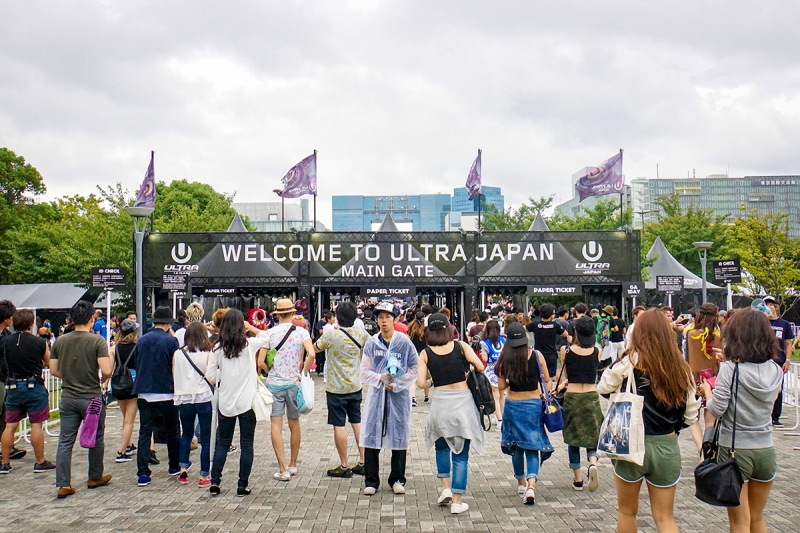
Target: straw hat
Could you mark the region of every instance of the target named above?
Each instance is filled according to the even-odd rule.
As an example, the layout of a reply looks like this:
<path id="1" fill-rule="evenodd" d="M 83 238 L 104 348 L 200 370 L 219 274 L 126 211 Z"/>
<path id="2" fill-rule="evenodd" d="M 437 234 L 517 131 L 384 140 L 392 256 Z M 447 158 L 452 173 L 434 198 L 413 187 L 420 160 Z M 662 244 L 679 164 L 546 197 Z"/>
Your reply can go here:
<path id="1" fill-rule="evenodd" d="M 282 298 L 277 300 L 273 313 L 281 315 L 288 314 L 294 314 L 296 311 L 293 303 L 291 299 L 287 298 Z"/>

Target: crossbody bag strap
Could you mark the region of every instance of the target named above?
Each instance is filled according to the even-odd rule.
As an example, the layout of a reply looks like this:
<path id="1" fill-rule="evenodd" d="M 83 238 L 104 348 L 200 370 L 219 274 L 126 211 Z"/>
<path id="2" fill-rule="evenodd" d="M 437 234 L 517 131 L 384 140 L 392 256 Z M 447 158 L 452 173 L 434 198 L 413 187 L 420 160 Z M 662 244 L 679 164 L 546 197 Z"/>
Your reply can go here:
<path id="1" fill-rule="evenodd" d="M 128 365 L 133 356 L 137 349 L 137 345 L 134 345 L 134 348 L 129 354 L 122 366 L 125 370 L 129 370 Z"/>
<path id="2" fill-rule="evenodd" d="M 731 385 L 731 399 L 734 403 L 733 425 L 732 429 L 731 452 L 731 457 L 735 457 L 735 445 L 736 423 L 738 404 L 739 375 L 739 369 L 738 362 L 736 362 Z M 735 382 L 735 396 L 734 393 L 734 380 Z"/>
<path id="3" fill-rule="evenodd" d="M 187 353 L 184 348 L 179 349 L 184 355 L 186 359 L 194 369 L 203 379 L 210 387 L 212 392 L 214 392 L 214 385 L 209 381 L 205 375 L 197 366 L 192 360 L 190 356 Z"/>
<path id="4" fill-rule="evenodd" d="M 292 325 L 279 343 L 275 348 L 275 351 L 278 352 L 282 347 L 288 339 L 291 334 L 295 331 L 296 327 L 295 325 Z"/>
<path id="5" fill-rule="evenodd" d="M 345 329 L 341 328 L 339 330 L 345 334 L 359 349 L 359 350 L 363 350 L 363 346 L 356 341 Z"/>

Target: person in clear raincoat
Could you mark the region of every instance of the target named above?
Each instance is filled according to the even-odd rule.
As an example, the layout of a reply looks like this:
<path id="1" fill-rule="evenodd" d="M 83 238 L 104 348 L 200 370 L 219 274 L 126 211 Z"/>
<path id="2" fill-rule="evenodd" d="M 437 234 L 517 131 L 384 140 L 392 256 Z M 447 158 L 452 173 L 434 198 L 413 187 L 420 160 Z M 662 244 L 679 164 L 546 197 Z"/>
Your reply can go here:
<path id="1" fill-rule="evenodd" d="M 381 449 L 392 450 L 391 469 L 388 482 L 395 494 L 404 494 L 406 457 L 411 427 L 411 387 L 417 377 L 418 353 L 408 336 L 394 330 L 395 310 L 390 303 L 382 303 L 375 308 L 380 332 L 369 338 L 364 347 L 361 365 L 362 380 L 367 393 L 362 419 L 361 446 L 365 448 L 365 495 L 374 495 L 380 484 L 379 471 L 379 454 Z"/>

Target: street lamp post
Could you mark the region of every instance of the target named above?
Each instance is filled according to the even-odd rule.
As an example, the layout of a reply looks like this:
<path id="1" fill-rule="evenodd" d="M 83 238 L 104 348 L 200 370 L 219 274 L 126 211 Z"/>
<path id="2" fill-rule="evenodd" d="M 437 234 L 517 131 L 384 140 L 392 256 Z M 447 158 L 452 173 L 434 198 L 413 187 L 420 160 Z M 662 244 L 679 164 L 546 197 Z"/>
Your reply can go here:
<path id="1" fill-rule="evenodd" d="M 143 240 L 147 224 L 148 217 L 153 213 L 155 209 L 150 207 L 125 207 L 125 211 L 133 218 L 134 226 L 135 254 L 134 264 L 135 276 L 135 292 L 137 321 L 139 324 L 139 334 L 143 334 L 144 316 L 144 310 L 143 301 L 144 297 L 143 288 Z"/>
<path id="2" fill-rule="evenodd" d="M 713 242 L 707 241 L 698 241 L 693 243 L 693 245 L 698 248 L 698 252 L 700 257 L 702 276 L 702 304 L 706 303 L 707 299 L 707 286 L 706 275 L 707 255 L 707 251 L 713 244 Z"/>

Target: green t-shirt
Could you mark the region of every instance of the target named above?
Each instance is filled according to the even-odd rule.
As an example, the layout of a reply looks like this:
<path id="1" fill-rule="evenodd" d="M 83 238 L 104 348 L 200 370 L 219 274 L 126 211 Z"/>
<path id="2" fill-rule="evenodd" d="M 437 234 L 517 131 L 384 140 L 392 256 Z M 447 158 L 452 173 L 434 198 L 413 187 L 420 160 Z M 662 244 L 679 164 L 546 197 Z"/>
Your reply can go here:
<path id="1" fill-rule="evenodd" d="M 78 399 L 91 399 L 102 395 L 99 370 L 98 359 L 109 357 L 109 349 L 104 338 L 89 332 L 74 331 L 65 335 L 58 337 L 51 350 L 51 359 L 58 360 L 58 367 L 62 377 L 62 397 Z"/>
<path id="2" fill-rule="evenodd" d="M 362 384 L 360 371 L 361 349 L 342 331 L 331 326 L 326 326 L 321 337 L 316 343 L 318 347 L 325 350 L 326 354 L 327 392 L 335 394 L 347 394 L 356 392 L 362 389 Z M 365 329 L 360 327 L 343 328 L 363 347 L 370 336 Z"/>

